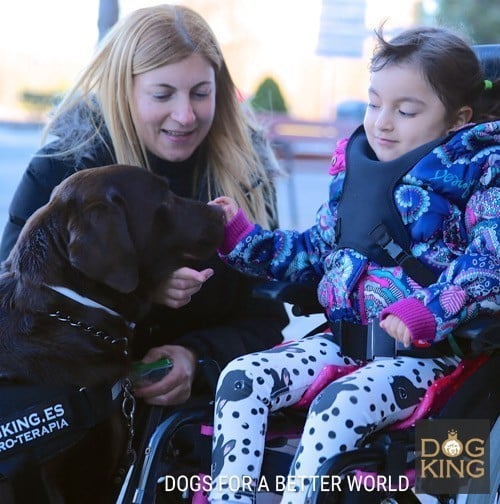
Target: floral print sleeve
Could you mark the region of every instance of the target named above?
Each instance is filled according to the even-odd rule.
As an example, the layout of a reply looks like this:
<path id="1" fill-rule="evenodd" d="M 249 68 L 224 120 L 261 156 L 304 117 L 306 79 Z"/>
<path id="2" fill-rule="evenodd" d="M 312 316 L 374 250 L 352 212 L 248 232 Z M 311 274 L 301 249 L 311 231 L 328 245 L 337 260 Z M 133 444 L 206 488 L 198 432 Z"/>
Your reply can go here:
<path id="1" fill-rule="evenodd" d="M 426 261 L 437 264 L 439 254 L 447 259 L 447 265 L 441 264 L 441 273 L 436 283 L 424 289 L 417 289 L 412 297 L 420 301 L 434 317 L 436 329 L 435 341 L 441 340 L 459 324 L 482 313 L 498 312 L 500 304 L 500 193 L 499 183 L 500 173 L 500 122 L 479 125 L 454 138 L 450 143 L 435 150 L 432 156 L 437 157 L 441 168 L 436 170 L 434 161 L 434 175 L 430 179 L 434 184 L 435 194 L 446 194 L 449 204 L 444 216 L 441 229 L 429 238 L 435 251 L 426 250 L 422 254 Z M 384 314 L 393 313 L 404 319 L 405 307 L 409 308 L 408 300 L 401 300 L 384 310 Z M 422 335 L 414 334 L 412 338 L 417 339 Z"/>
<path id="2" fill-rule="evenodd" d="M 425 297 L 425 304 L 435 314 L 437 326 L 436 340 L 441 339 L 460 323 L 481 313 L 493 311 L 497 311 L 500 304 L 500 262 L 499 258 L 500 244 L 500 187 L 492 187 L 475 193 L 466 207 L 466 213 L 476 222 L 472 226 L 470 222 L 466 223 L 467 231 L 470 238 L 470 242 L 463 254 L 450 264 L 440 277 L 438 283 L 431 287 Z M 497 172 L 500 165 L 496 165 Z"/>
<path id="3" fill-rule="evenodd" d="M 345 168 L 343 153 L 344 143 L 341 148 L 337 150 L 333 157 L 329 172 L 334 174 L 330 182 L 329 195 L 329 201 L 322 204 L 316 215 L 316 222 L 312 227 L 302 233 L 291 230 L 287 231 L 278 229 L 273 231 L 265 230 L 258 225 L 252 226 L 250 231 L 229 251 L 225 251 L 221 256 L 227 263 L 245 273 L 270 279 L 297 282 L 317 282 L 324 276 L 324 258 L 330 254 L 334 247 L 334 233 L 336 217 L 336 201 L 340 198 Z"/>
<path id="4" fill-rule="evenodd" d="M 241 272 L 264 278 L 296 282 L 318 282 L 323 274 L 323 258 L 332 248 L 332 235 L 329 231 L 332 219 L 329 210 L 329 206 L 325 203 L 320 208 L 317 213 L 315 225 L 301 233 L 297 231 L 277 229 L 273 231 L 263 229 L 260 225 L 255 225 L 247 235 L 237 243 L 231 251 L 221 256 L 224 261 Z"/>

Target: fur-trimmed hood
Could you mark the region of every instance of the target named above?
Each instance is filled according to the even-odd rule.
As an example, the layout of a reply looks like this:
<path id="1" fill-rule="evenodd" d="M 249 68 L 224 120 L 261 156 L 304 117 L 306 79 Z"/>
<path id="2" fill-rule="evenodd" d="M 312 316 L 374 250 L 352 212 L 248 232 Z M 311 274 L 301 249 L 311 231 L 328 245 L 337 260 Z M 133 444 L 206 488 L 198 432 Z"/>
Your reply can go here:
<path id="1" fill-rule="evenodd" d="M 92 159 L 102 155 L 103 149 L 107 150 L 112 159 L 116 162 L 109 133 L 96 98 L 93 98 L 91 102 L 80 101 L 76 106 L 55 119 L 50 125 L 48 132 L 51 137 L 50 141 L 53 142 L 54 151 L 65 153 L 64 158 L 70 159 L 76 166 L 80 166 L 83 159 Z M 256 127 L 251 127 L 251 140 L 256 151 L 271 179 L 281 174 L 282 171 L 264 132 Z"/>
<path id="2" fill-rule="evenodd" d="M 48 129 L 53 150 L 62 153 L 63 158 L 71 160 L 78 168 L 84 159 L 94 159 L 102 155 L 103 148 L 107 151 L 111 159 L 116 162 L 108 130 L 96 99 L 94 97 L 90 103 L 81 101 L 74 107 L 53 120 Z"/>

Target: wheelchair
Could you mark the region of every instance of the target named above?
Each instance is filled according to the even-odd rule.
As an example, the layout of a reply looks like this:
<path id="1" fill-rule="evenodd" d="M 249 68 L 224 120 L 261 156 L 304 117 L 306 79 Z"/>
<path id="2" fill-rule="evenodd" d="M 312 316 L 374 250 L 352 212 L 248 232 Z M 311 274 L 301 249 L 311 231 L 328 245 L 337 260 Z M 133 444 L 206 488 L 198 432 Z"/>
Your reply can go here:
<path id="1" fill-rule="evenodd" d="M 492 463 L 490 469 L 490 485 L 492 496 L 475 495 L 473 487 L 457 502 L 458 495 L 437 494 L 434 501 L 443 504 L 455 504 L 459 502 L 490 504 L 498 501 L 500 492 L 500 391 L 496 385 L 500 376 L 500 317 L 482 317 L 460 327 L 454 333 L 455 339 L 470 347 L 470 353 L 452 374 L 439 379 L 430 387 L 413 414 L 408 418 L 374 433 L 368 437 L 362 447 L 352 451 L 340 454 L 325 461 L 316 476 L 318 480 L 322 478 L 341 477 L 351 474 L 360 481 L 365 475 L 384 475 L 395 481 L 404 474 L 410 486 L 402 491 L 389 488 L 380 492 L 372 491 L 345 492 L 335 495 L 328 488 L 324 489 L 319 485 L 311 486 L 306 502 L 312 504 L 355 504 L 383 503 L 417 504 L 422 502 L 414 492 L 416 451 L 415 440 L 415 425 L 419 420 L 472 419 L 488 419 L 491 444 Z M 292 313 L 299 316 L 307 316 L 318 311 L 311 287 L 298 289 L 296 286 L 272 282 L 259 294 L 293 304 Z M 321 382 L 318 389 L 314 383 L 299 403 L 306 407 L 325 384 Z M 337 369 L 324 369 L 329 376 L 327 383 L 340 376 Z M 326 328 L 321 326 L 310 333 L 321 332 Z M 350 373 L 349 368 L 342 373 Z"/>
<path id="2" fill-rule="evenodd" d="M 498 504 L 500 500 L 500 391 L 498 385 L 500 374 L 500 318 L 477 319 L 456 331 L 455 338 L 470 341 L 473 357 L 465 359 L 453 373 L 436 381 L 429 389 L 416 410 L 410 418 L 370 435 L 362 447 L 333 457 L 325 462 L 320 469 L 318 477 L 355 475 L 358 479 L 375 474 L 397 478 L 403 474 L 411 485 L 403 490 L 389 488 L 379 492 L 353 491 L 332 492 L 319 486 L 311 486 L 306 502 L 310 504 L 359 504 L 382 503 L 414 504 L 434 502 L 441 504 Z M 200 360 L 201 379 L 210 384 L 212 391 L 207 397 L 197 397 L 181 407 L 166 412 L 160 407 L 150 407 L 142 439 L 137 450 L 137 459 L 129 470 L 116 504 L 206 504 L 208 484 L 205 479 L 210 473 L 213 403 L 219 370 L 216 362 Z M 490 470 L 490 496 L 473 493 L 473 487 L 462 494 L 428 494 L 423 502 L 414 490 L 415 478 L 415 424 L 424 417 L 428 421 L 450 419 L 488 419 L 490 428 L 490 450 L 493 455 Z M 300 438 L 308 404 L 326 383 L 323 379 L 322 384 L 312 387 L 297 406 L 271 414 L 262 470 L 268 481 L 287 474 L 294 454 L 294 441 Z M 318 305 L 314 286 L 267 282 L 258 288 L 257 296 L 273 299 L 292 305 L 292 313 L 297 316 L 305 316 L 322 311 Z M 494 78 L 500 74 L 500 44 L 475 46 L 486 77 Z M 270 488 L 258 502 L 276 502 L 280 492 L 278 488 Z M 334 379 L 351 370 L 325 369 L 326 381 Z"/>
<path id="3" fill-rule="evenodd" d="M 318 477 L 376 474 L 389 476 L 395 480 L 401 475 L 408 475 L 411 486 L 403 491 L 389 489 L 383 492 L 342 492 L 339 496 L 321 489 L 319 485 L 309 494 L 307 502 L 313 504 L 337 503 L 342 504 L 396 503 L 403 504 L 417 504 L 421 502 L 412 490 L 414 479 L 412 468 L 415 463 L 415 424 L 419 419 L 472 418 L 489 418 L 492 432 L 491 440 L 500 438 L 500 390 L 496 387 L 481 396 L 477 391 L 484 389 L 484 383 L 498 383 L 500 360 L 499 342 L 500 318 L 476 319 L 456 333 L 456 337 L 470 340 L 476 357 L 464 360 L 454 373 L 436 381 L 427 392 L 416 411 L 410 418 L 375 433 L 367 439 L 363 447 L 351 452 L 344 453 L 326 461 L 321 468 Z M 152 434 L 139 450 L 137 461 L 130 470 L 117 504 L 186 503 L 205 504 L 209 485 L 204 478 L 210 474 L 213 404 L 211 397 L 197 398 L 165 415 L 161 407 L 150 407 L 149 419 Z M 287 474 L 294 454 L 294 441 L 299 439 L 309 403 L 326 383 L 355 369 L 347 368 L 343 370 L 326 368 L 318 386 L 314 383 L 297 406 L 273 413 L 270 418 L 262 471 L 267 481 L 272 482 Z M 269 282 L 259 287 L 255 295 L 279 300 L 292 305 L 293 314 L 304 316 L 318 312 L 318 306 L 311 295 L 314 287 L 284 284 L 280 282 Z M 200 361 L 203 379 L 210 382 L 214 391 L 219 370 L 214 361 Z M 457 495 L 435 495 L 439 504 L 457 504 Z M 273 495 L 279 495 L 280 488 L 270 488 L 263 498 L 263 502 L 273 501 Z M 491 474 L 491 487 L 500 490 L 500 481 L 494 478 L 500 471 Z M 477 503 L 494 503 L 480 498 Z"/>

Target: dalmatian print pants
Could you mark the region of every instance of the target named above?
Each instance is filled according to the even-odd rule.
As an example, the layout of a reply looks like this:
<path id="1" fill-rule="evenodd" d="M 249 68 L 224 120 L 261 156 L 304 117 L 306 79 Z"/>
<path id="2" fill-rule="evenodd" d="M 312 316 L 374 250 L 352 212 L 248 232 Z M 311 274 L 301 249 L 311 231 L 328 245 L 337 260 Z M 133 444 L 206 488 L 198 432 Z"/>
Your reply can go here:
<path id="1" fill-rule="evenodd" d="M 269 413 L 296 403 L 326 365 L 353 365 L 353 361 L 340 353 L 339 348 L 327 335 L 317 335 L 294 342 L 290 342 L 262 352 L 250 354 L 236 359 L 225 368 L 219 379 L 215 401 L 211 491 L 208 499 L 213 503 L 231 503 L 254 504 L 256 500 L 255 488 L 259 480 Z M 427 389 L 436 379 L 453 371 L 459 362 L 457 357 L 428 358 L 399 357 L 392 359 L 377 359 L 332 382 L 315 398 L 310 407 L 301 440 L 290 469 L 290 480 L 301 482 L 298 488 L 288 484 L 281 503 L 290 504 L 304 503 L 307 487 L 310 483 L 307 478 L 315 475 L 323 462 L 335 454 L 353 449 L 370 433 L 392 423 L 410 416 Z"/>

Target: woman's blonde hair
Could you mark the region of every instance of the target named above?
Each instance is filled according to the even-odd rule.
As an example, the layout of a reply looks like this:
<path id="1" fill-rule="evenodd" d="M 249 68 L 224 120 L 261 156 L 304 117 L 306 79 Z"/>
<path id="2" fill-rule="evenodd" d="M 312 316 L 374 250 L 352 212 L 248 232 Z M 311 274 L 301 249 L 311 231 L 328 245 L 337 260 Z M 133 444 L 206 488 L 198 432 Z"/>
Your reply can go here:
<path id="1" fill-rule="evenodd" d="M 149 169 L 148 158 L 145 147 L 138 136 L 135 126 L 132 93 L 134 76 L 166 65 L 181 61 L 194 53 L 202 55 L 214 67 L 216 86 L 215 116 L 211 129 L 199 150 L 202 155 L 198 155 L 197 177 L 207 176 L 209 198 L 224 194 L 233 197 L 252 219 L 267 227 L 276 219 L 273 208 L 274 193 L 269 174 L 254 146 L 252 136 L 257 130 L 252 117 L 244 112 L 238 100 L 236 90 L 215 35 L 202 17 L 188 7 L 165 4 L 136 10 L 116 24 L 100 44 L 93 59 L 64 98 L 45 130 L 46 134 L 50 133 L 51 125 L 62 115 L 76 107 L 83 101 L 89 109 L 96 109 L 95 118 L 102 114 L 104 125 L 97 120 L 93 125 L 93 138 L 88 138 L 71 148 L 76 150 L 86 141 L 100 137 L 104 142 L 103 125 L 107 130 L 111 143 L 108 147 L 114 153 L 117 163 L 137 165 Z M 267 161 L 272 164 L 276 162 L 269 151 Z"/>

